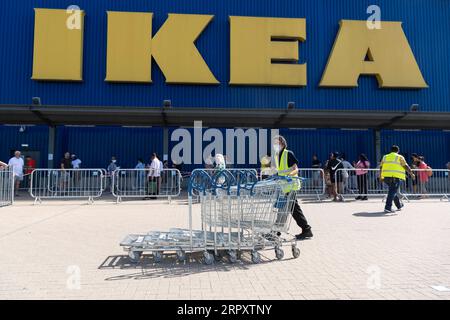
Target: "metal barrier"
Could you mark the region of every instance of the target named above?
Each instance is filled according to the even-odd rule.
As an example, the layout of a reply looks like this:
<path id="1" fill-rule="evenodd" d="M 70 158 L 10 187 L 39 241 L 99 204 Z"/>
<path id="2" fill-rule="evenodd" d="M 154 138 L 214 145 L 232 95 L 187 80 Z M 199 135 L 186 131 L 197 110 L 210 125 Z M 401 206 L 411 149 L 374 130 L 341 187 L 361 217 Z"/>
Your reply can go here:
<path id="1" fill-rule="evenodd" d="M 369 197 L 377 196 L 386 197 L 389 188 L 380 179 L 381 174 L 380 169 L 338 169 L 335 173 L 335 180 L 336 182 L 334 187 L 337 194 L 343 198 L 352 196 Z M 412 169 L 416 177 L 414 180 L 408 174 L 406 181 L 400 184 L 400 194 L 407 200 L 414 198 L 439 197 L 450 200 L 450 170 L 444 169 Z"/>
<path id="2" fill-rule="evenodd" d="M 326 189 L 325 174 L 323 169 L 309 168 L 299 168 L 299 172 L 298 175 L 301 179 L 302 185 L 301 189 L 297 193 L 297 197 L 316 197 L 320 201 L 322 196 L 324 196 Z M 261 174 L 259 178 L 263 179 Z M 276 173 L 276 169 L 274 172 Z"/>
<path id="3" fill-rule="evenodd" d="M 165 169 L 160 173 L 160 177 L 152 177 L 151 174 L 154 170 L 147 168 L 145 169 L 118 169 L 113 173 L 112 182 L 112 195 L 117 198 L 117 202 L 121 202 L 123 198 L 167 198 L 170 202 L 172 197 L 178 197 L 181 193 L 181 174 L 179 170 L 175 169 Z"/>
<path id="4" fill-rule="evenodd" d="M 14 200 L 14 176 L 11 168 L 7 168 L 1 169 L 0 167 L 0 207 L 8 206 L 13 204 Z"/>
<path id="5" fill-rule="evenodd" d="M 104 173 L 103 169 L 35 169 L 31 176 L 30 195 L 35 199 L 35 203 L 40 202 L 44 199 L 59 199 L 82 198 L 87 198 L 90 204 L 94 199 L 102 196 L 103 191 Z"/>
<path id="6" fill-rule="evenodd" d="M 412 170 L 415 175 L 415 180 L 408 176 L 406 182 L 401 184 L 401 193 L 406 200 L 415 198 L 418 199 L 432 197 L 440 197 L 441 200 L 446 199 L 450 201 L 450 170 L 446 169 L 414 169 Z"/>
<path id="7" fill-rule="evenodd" d="M 335 173 L 335 180 L 334 189 L 336 193 L 344 199 L 347 197 L 365 197 L 374 196 L 385 197 L 389 188 L 380 180 L 380 169 L 337 169 Z"/>
<path id="8" fill-rule="evenodd" d="M 321 197 L 325 195 L 326 187 L 325 178 L 325 174 L 323 169 L 301 168 L 298 174 L 302 181 L 302 185 L 301 189 L 297 193 L 297 197 L 317 197 L 318 200 L 321 200 Z"/>

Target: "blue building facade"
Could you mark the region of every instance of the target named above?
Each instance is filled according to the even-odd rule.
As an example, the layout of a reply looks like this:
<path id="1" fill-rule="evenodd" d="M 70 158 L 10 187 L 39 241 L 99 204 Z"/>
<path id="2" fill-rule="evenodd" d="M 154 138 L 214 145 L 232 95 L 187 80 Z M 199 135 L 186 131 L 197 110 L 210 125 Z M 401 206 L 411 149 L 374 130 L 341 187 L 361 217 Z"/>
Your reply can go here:
<path id="1" fill-rule="evenodd" d="M 450 2 L 439 0 L 380 0 L 372 1 L 350 0 L 331 1 L 327 0 L 265 0 L 253 1 L 231 0 L 224 1 L 184 0 L 78 0 L 76 4 L 85 12 L 83 70 L 83 82 L 31 81 L 33 62 L 34 8 L 67 9 L 73 2 L 62 0 L 41 0 L 19 1 L 6 0 L 0 2 L 0 28 L 2 32 L 0 39 L 0 105 L 29 105 L 32 97 L 40 97 L 44 105 L 64 106 L 68 108 L 78 106 L 160 107 L 163 100 L 170 99 L 174 109 L 191 107 L 212 108 L 251 108 L 256 113 L 263 108 L 285 109 L 288 101 L 294 101 L 297 107 L 311 110 L 408 111 L 412 104 L 418 104 L 423 112 L 450 112 L 450 44 L 448 33 L 450 29 Z M 152 68 L 152 84 L 105 83 L 107 39 L 107 11 L 153 12 L 153 34 L 163 25 L 169 13 L 204 14 L 215 15 L 196 42 L 196 46 L 220 84 L 216 85 L 169 85 L 155 63 Z M 371 5 L 380 6 L 382 21 L 401 21 L 403 29 L 428 87 L 420 90 L 390 89 L 379 89 L 375 77 L 361 77 L 357 88 L 320 88 L 319 83 L 325 69 L 342 19 L 367 20 L 367 8 Z M 308 86 L 298 88 L 286 87 L 230 86 L 230 31 L 229 16 L 241 16 L 306 18 L 307 40 L 299 45 L 299 63 L 307 63 Z M 78 154 L 88 167 L 105 167 L 110 157 L 115 154 L 125 167 L 133 167 L 138 157 L 148 158 L 151 152 L 164 153 L 164 144 L 173 145 L 164 134 L 162 128 L 90 127 L 69 127 L 59 126 L 56 131 L 55 160 L 67 150 Z M 366 153 L 372 161 L 376 161 L 374 133 L 372 129 L 362 130 L 345 130 L 328 126 L 324 128 L 303 130 L 294 128 L 281 130 L 305 167 L 309 166 L 312 154 L 317 154 L 324 160 L 332 150 L 344 152 L 349 160 L 354 160 L 359 153 Z M 424 155 L 433 167 L 442 167 L 450 158 L 450 134 L 442 130 L 428 131 L 403 131 L 381 130 L 381 151 L 386 151 L 392 143 L 399 144 L 406 153 L 418 152 Z M 19 127 L 1 125 L 0 130 L 0 159 L 7 159 L 13 149 L 27 148 L 42 153 L 39 165 L 45 167 L 48 163 L 48 127 L 30 126 L 22 133 Z"/>

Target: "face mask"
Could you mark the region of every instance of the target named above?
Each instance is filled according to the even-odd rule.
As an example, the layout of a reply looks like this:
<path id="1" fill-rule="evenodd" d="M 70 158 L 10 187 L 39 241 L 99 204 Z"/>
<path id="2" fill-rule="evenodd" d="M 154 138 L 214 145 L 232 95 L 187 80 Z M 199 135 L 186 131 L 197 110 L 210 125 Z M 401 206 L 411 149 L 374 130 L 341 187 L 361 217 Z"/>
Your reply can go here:
<path id="1" fill-rule="evenodd" d="M 277 144 L 273 146 L 275 152 L 278 153 L 281 151 L 281 146 Z"/>

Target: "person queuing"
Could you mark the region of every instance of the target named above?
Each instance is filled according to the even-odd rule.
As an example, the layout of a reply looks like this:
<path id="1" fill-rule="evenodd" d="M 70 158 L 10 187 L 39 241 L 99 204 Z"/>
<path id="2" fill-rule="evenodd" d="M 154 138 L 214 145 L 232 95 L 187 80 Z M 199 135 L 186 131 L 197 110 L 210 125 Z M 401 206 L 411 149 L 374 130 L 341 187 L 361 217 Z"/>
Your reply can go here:
<path id="1" fill-rule="evenodd" d="M 346 160 L 346 155 L 343 153 L 339 158 L 342 164 L 341 177 L 341 179 L 339 185 L 339 189 L 341 194 L 345 194 L 347 192 L 349 185 L 350 173 L 354 168 L 350 162 Z"/>
<path id="2" fill-rule="evenodd" d="M 107 184 L 109 187 L 111 192 L 113 192 L 113 185 L 112 183 L 113 179 L 113 175 L 116 170 L 120 169 L 120 166 L 118 165 L 117 158 L 114 156 L 112 156 L 109 164 L 107 167 L 107 175 L 108 179 L 107 180 Z"/>
<path id="3" fill-rule="evenodd" d="M 72 168 L 75 169 L 80 169 L 81 167 L 82 162 L 81 159 L 80 159 L 74 154 L 71 155 L 71 160 Z"/>
<path id="4" fill-rule="evenodd" d="M 12 167 L 14 179 L 14 184 L 15 196 L 17 197 L 19 196 L 18 192 L 20 187 L 21 182 L 23 181 L 24 171 L 24 161 L 22 157 L 21 156 L 21 152 L 19 151 L 15 151 L 14 156 L 9 160 L 8 165 L 8 166 Z"/>
<path id="5" fill-rule="evenodd" d="M 413 179 L 415 179 L 415 176 L 411 169 L 404 158 L 404 157 L 399 154 L 400 148 L 395 145 L 391 147 L 391 152 L 383 157 L 381 164 L 381 181 L 385 183 L 389 187 L 384 212 L 387 213 L 393 213 L 392 207 L 393 201 L 399 211 L 405 206 L 400 200 L 398 193 L 402 182 L 406 181 L 406 170 Z"/>
<path id="6" fill-rule="evenodd" d="M 151 157 L 151 162 L 149 168 L 148 174 L 149 186 L 149 194 L 155 197 L 152 198 L 155 199 L 158 194 L 160 193 L 161 179 L 162 164 L 160 160 L 158 158 L 156 153 L 153 153 Z"/>
<path id="7" fill-rule="evenodd" d="M 368 200 L 368 170 L 366 170 L 370 168 L 370 163 L 368 160 L 367 156 L 365 154 L 361 154 L 360 153 L 358 162 L 354 163 L 354 165 L 356 169 L 357 183 L 359 192 L 359 196 L 355 198 L 357 199 L 355 200 Z"/>
<path id="8" fill-rule="evenodd" d="M 432 169 L 426 164 L 425 159 L 423 156 L 419 156 L 418 171 L 417 170 L 418 181 L 418 185 L 419 199 L 427 197 L 428 190 L 427 189 L 427 185 L 432 174 Z"/>
<path id="9" fill-rule="evenodd" d="M 343 171 L 337 169 L 343 169 L 343 165 L 341 160 L 339 158 L 340 154 L 338 152 L 334 152 L 330 154 L 330 158 L 327 163 L 327 167 L 326 168 L 329 173 L 330 177 L 331 186 L 330 191 L 333 198 L 332 201 L 341 201 L 341 199 L 338 195 L 337 188 L 342 179 L 340 172 L 342 172 Z M 338 177 L 336 177 L 336 172 L 338 173 Z"/>
<path id="10" fill-rule="evenodd" d="M 410 166 L 413 171 L 419 169 L 420 159 L 419 160 L 419 155 L 416 153 L 412 153 L 411 156 L 411 166 Z M 413 194 L 417 194 L 418 192 L 418 177 L 414 177 L 416 178 L 410 178 L 410 179 L 412 186 Z"/>
<path id="11" fill-rule="evenodd" d="M 280 136 L 276 136 L 273 140 L 273 148 L 275 152 L 274 157 L 278 176 L 298 177 L 299 168 L 298 165 L 298 161 L 293 152 L 287 149 L 287 143 L 284 137 Z M 295 199 L 292 215 L 298 226 L 302 229 L 302 233 L 296 235 L 296 240 L 304 240 L 313 237 L 312 229 L 304 215 L 297 199 Z M 300 180 L 295 179 L 290 184 L 287 192 L 294 192 L 300 190 Z"/>
<path id="12" fill-rule="evenodd" d="M 313 181 L 313 185 L 314 187 L 318 187 L 321 186 L 322 182 L 321 184 L 322 172 L 318 170 L 322 168 L 322 164 L 317 155 L 315 153 L 312 158 L 312 162 L 311 167 L 316 170 L 314 171 L 313 172 L 312 177 Z"/>
<path id="13" fill-rule="evenodd" d="M 215 167 L 216 170 L 221 171 L 226 169 L 226 161 L 224 155 L 220 154 L 216 154 L 215 159 L 216 166 Z"/>

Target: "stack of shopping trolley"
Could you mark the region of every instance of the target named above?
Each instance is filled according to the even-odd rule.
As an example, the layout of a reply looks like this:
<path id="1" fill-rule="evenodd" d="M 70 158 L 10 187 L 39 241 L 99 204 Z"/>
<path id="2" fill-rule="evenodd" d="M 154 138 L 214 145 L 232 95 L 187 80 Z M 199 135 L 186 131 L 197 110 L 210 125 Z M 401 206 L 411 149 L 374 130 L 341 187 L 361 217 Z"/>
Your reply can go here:
<path id="1" fill-rule="evenodd" d="M 196 253 L 200 254 L 204 263 L 209 265 L 226 257 L 230 263 L 235 263 L 244 252 L 250 253 L 252 263 L 261 263 L 261 250 L 274 250 L 277 259 L 281 260 L 284 256 L 283 246 L 290 244 L 294 258 L 299 257 L 300 253 L 295 238 L 288 233 L 296 197 L 296 191 L 289 191 L 289 185 L 295 182 L 292 177 L 275 177 L 263 181 L 259 181 L 253 170 L 241 170 L 236 169 L 211 172 L 203 170 L 193 170 L 189 183 L 189 229 L 172 229 L 166 232 L 158 231 L 153 231 L 146 234 L 130 234 L 120 244 L 127 252 L 132 262 L 138 262 L 144 252 L 151 252 L 155 262 L 161 262 L 164 253 L 174 252 L 180 262 L 186 261 L 188 256 Z M 201 230 L 193 230 L 193 203 L 192 199 L 194 194 L 199 195 L 201 211 Z"/>

